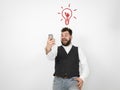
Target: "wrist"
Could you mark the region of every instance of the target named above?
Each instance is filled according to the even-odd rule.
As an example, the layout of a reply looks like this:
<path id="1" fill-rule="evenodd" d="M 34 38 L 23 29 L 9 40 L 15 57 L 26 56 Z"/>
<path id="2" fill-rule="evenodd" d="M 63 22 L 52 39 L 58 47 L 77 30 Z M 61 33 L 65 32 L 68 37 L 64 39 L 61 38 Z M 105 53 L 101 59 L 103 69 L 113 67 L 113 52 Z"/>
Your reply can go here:
<path id="1" fill-rule="evenodd" d="M 51 50 L 51 48 L 46 46 L 45 49 L 47 55 Z"/>

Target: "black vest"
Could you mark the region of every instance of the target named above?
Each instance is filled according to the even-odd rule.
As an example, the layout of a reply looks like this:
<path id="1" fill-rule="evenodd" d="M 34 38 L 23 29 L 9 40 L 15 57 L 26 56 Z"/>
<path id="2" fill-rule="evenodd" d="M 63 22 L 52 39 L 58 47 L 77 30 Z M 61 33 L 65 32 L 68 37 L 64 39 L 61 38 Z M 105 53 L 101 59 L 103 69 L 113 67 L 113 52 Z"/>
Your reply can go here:
<path id="1" fill-rule="evenodd" d="M 61 46 L 58 47 L 57 55 L 55 59 L 55 71 L 54 76 L 65 77 L 67 76 L 69 78 L 77 76 L 77 77 L 81 76 L 79 74 L 79 60 L 80 62 L 78 52 L 78 47 L 72 46 L 72 47 L 68 54 L 66 53 L 65 49 Z"/>

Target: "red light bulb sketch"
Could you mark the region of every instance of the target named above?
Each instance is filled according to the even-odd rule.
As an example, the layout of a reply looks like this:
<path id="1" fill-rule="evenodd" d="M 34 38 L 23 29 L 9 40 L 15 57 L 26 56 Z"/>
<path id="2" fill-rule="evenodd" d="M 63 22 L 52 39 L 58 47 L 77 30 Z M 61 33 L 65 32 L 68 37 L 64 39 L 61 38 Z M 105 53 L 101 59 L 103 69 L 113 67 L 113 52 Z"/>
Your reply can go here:
<path id="1" fill-rule="evenodd" d="M 71 17 L 72 17 L 72 10 L 68 8 L 64 8 L 66 9 L 63 9 L 62 14 L 62 16 L 65 20 L 65 24 L 68 25 Z"/>
<path id="2" fill-rule="evenodd" d="M 69 25 L 70 20 L 73 14 L 73 11 L 76 11 L 77 9 L 72 10 L 70 9 L 70 5 L 69 3 L 68 8 L 65 8 L 61 7 L 62 9 L 61 13 L 59 12 L 57 13 L 62 15 L 61 16 L 64 18 L 60 20 L 62 21 L 64 19 L 65 20 L 65 24 L 68 25 Z M 74 16 L 72 17 L 76 19 L 76 17 Z"/>

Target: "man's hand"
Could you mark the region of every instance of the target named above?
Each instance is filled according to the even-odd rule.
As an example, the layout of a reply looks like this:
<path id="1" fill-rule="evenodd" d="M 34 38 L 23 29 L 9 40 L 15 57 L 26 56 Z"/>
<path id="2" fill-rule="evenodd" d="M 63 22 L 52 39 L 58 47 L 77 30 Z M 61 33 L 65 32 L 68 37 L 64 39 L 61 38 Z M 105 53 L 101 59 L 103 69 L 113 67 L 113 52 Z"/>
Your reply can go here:
<path id="1" fill-rule="evenodd" d="M 78 81 L 78 84 L 77 84 L 80 90 L 82 89 L 83 84 L 83 80 L 82 79 L 78 77 L 79 78 L 76 78 L 74 79 Z"/>
<path id="2" fill-rule="evenodd" d="M 47 55 L 51 50 L 51 49 L 55 43 L 55 40 L 53 39 L 48 38 L 47 44 L 45 48 L 46 52 Z"/>

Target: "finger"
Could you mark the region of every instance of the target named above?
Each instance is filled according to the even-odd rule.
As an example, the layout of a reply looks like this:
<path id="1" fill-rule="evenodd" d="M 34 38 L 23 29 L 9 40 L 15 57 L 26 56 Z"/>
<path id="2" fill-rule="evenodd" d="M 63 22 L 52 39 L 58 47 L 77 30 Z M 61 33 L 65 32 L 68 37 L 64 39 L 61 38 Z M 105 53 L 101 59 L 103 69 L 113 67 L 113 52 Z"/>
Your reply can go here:
<path id="1" fill-rule="evenodd" d="M 50 42 L 49 45 L 51 46 L 55 44 L 54 42 Z"/>
<path id="2" fill-rule="evenodd" d="M 79 86 L 78 84 L 78 87 L 82 87 L 81 83 Z"/>
<path id="3" fill-rule="evenodd" d="M 75 78 L 73 79 L 79 81 L 79 78 Z"/>
<path id="4" fill-rule="evenodd" d="M 56 41 L 53 39 L 48 38 L 47 42 L 48 40 L 48 42 L 52 41 Z"/>
<path id="5" fill-rule="evenodd" d="M 84 84 L 82 82 L 78 82 L 78 86 L 82 86 Z"/>
<path id="6" fill-rule="evenodd" d="M 78 84 L 81 84 L 81 82 L 78 82 Z"/>
<path id="7" fill-rule="evenodd" d="M 77 86 L 80 88 L 83 86 L 81 84 Z"/>
<path id="8" fill-rule="evenodd" d="M 51 40 L 47 42 L 49 43 L 47 44 L 55 43 L 55 40 Z"/>
<path id="9" fill-rule="evenodd" d="M 80 86 L 79 89 L 80 90 L 82 90 Z"/>
<path id="10" fill-rule="evenodd" d="M 55 43 L 55 40 L 52 40 L 48 42 Z"/>
<path id="11" fill-rule="evenodd" d="M 78 86 L 81 87 L 81 84 L 79 82 Z"/>

